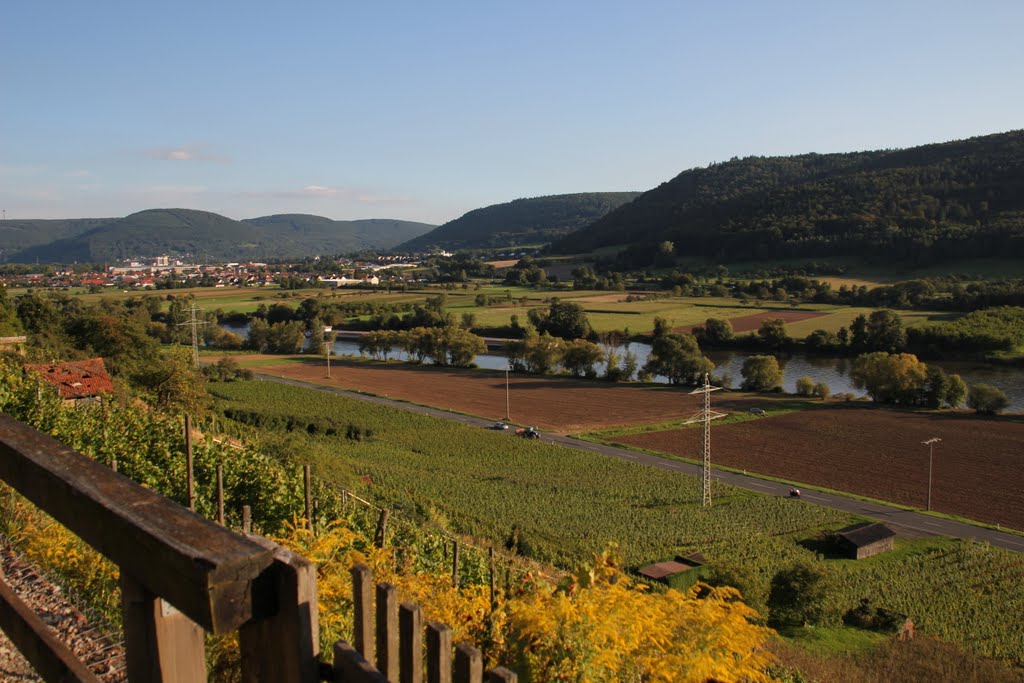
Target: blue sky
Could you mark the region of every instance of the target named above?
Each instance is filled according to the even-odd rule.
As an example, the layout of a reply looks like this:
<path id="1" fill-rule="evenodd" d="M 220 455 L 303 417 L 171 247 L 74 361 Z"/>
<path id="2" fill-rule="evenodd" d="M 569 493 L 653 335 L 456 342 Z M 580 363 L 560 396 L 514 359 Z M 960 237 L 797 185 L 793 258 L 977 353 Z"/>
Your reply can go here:
<path id="1" fill-rule="evenodd" d="M 461 1 L 423 2 L 58 2 L 5 2 L 0 10 L 0 206 L 9 218 L 113 217 L 156 206 L 212 210 L 237 219 L 293 211 L 344 219 L 386 217 L 441 223 L 477 207 L 524 197 L 572 192 L 650 189 L 686 169 L 739 156 L 907 147 L 1024 127 L 1024 2 L 961 2 L 747 2 Z"/>

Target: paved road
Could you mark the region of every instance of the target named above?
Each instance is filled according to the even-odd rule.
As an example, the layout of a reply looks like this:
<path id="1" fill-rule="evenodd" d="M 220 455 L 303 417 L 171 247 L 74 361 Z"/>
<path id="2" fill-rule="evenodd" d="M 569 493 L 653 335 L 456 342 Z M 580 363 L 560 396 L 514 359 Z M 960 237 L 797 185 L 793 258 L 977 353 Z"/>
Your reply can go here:
<path id="1" fill-rule="evenodd" d="M 938 535 L 979 540 L 1013 551 L 1024 552 L 1024 537 L 877 503 L 864 501 L 841 495 L 805 489 L 800 499 L 806 502 L 847 512 L 882 521 L 891 526 L 901 528 L 911 535 Z M 312 389 L 431 416 L 485 429 L 492 425 L 493 421 L 397 400 L 257 373 L 259 379 Z M 544 434 L 542 441 L 596 453 L 606 456 L 699 477 L 702 469 L 699 465 L 677 461 L 623 448 L 594 443 L 566 436 Z M 751 475 L 718 470 L 714 470 L 713 476 L 718 481 L 763 494 L 787 497 L 790 486 Z"/>

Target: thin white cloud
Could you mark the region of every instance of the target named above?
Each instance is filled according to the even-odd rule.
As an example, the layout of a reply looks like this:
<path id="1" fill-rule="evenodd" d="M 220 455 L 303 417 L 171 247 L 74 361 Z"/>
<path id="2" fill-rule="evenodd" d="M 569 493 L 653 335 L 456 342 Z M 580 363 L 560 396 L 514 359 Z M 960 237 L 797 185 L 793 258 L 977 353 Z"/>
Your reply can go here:
<path id="1" fill-rule="evenodd" d="M 288 197 L 302 197 L 324 199 L 333 199 L 364 204 L 386 204 L 415 202 L 412 198 L 382 195 L 375 194 L 359 188 L 336 187 L 320 185 L 307 185 L 298 192 L 286 191 L 278 194 Z"/>
<path id="2" fill-rule="evenodd" d="M 158 147 L 145 150 L 145 154 L 153 159 L 172 161 L 196 161 L 222 163 L 230 163 L 230 158 L 216 151 L 212 146 L 204 144 L 193 144 L 175 147 Z"/>

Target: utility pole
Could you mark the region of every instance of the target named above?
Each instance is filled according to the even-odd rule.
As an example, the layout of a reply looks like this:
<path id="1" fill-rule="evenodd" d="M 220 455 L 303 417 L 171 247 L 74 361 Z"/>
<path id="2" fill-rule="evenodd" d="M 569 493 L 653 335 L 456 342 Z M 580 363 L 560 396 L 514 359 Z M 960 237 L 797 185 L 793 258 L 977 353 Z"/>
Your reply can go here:
<path id="1" fill-rule="evenodd" d="M 927 503 L 926 511 L 931 511 L 932 495 L 933 448 L 935 443 L 941 442 L 941 438 L 934 437 L 920 443 L 929 446 L 929 461 L 928 480 Z"/>
<path id="2" fill-rule="evenodd" d="M 191 341 L 193 352 L 193 358 L 195 366 L 199 366 L 198 339 L 198 326 L 207 325 L 208 321 L 199 321 L 196 317 L 196 313 L 202 311 L 196 307 L 194 302 L 192 302 L 190 308 L 186 310 L 190 313 L 190 320 L 182 323 L 178 323 L 178 326 L 187 326 L 191 327 Z"/>
<path id="3" fill-rule="evenodd" d="M 712 411 L 710 405 L 710 393 L 721 388 L 710 385 L 709 376 L 705 372 L 704 385 L 689 393 L 692 395 L 703 394 L 703 407 L 701 411 L 682 424 L 703 423 L 703 429 L 702 507 L 710 507 L 712 502 L 711 487 L 711 458 L 710 425 L 712 420 L 726 417 L 726 414 Z"/>

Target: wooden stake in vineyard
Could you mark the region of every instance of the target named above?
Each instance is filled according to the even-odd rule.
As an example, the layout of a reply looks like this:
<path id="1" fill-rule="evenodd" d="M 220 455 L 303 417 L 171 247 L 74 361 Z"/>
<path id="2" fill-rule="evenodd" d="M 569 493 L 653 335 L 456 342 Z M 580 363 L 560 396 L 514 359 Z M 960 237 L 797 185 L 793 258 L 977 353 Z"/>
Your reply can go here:
<path id="1" fill-rule="evenodd" d="M 721 388 L 710 385 L 709 376 L 705 373 L 703 386 L 691 392 L 691 395 L 704 394 L 703 409 L 698 413 L 684 422 L 684 424 L 704 423 L 703 440 L 702 503 L 703 507 L 710 507 L 712 500 L 711 493 L 710 424 L 712 420 L 724 417 L 727 414 L 712 411 L 710 405 L 710 393 Z"/>

